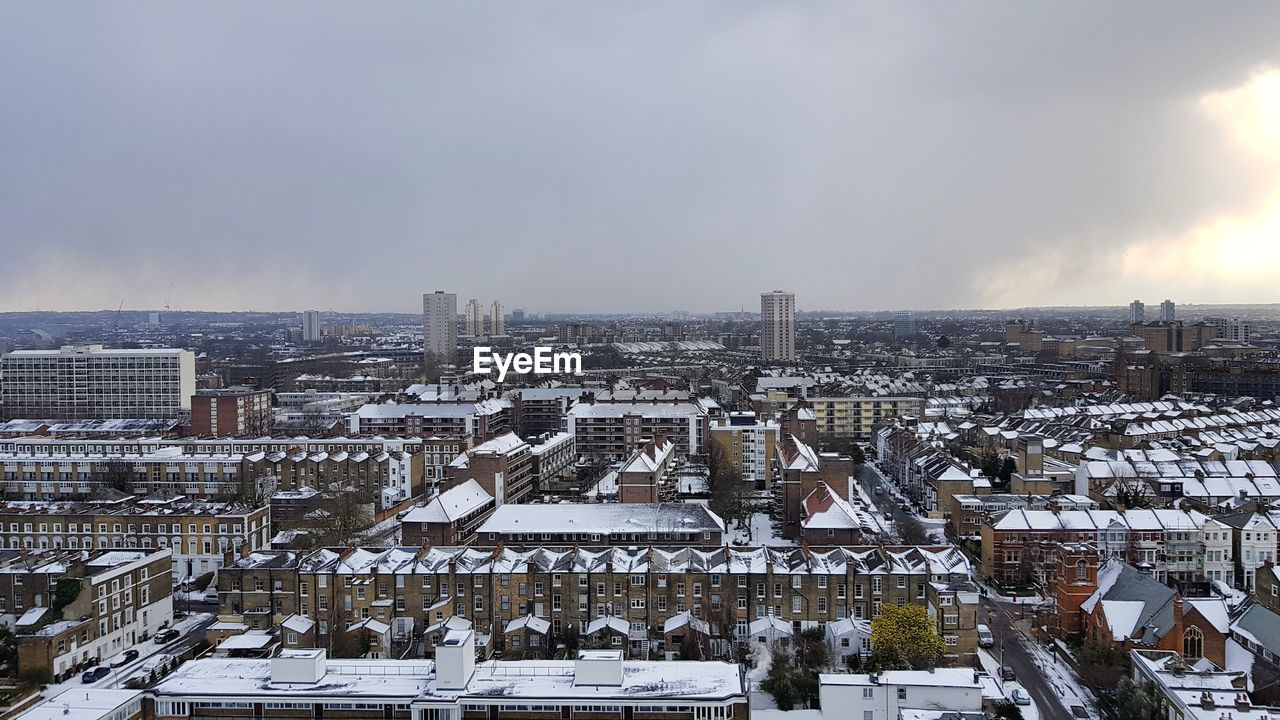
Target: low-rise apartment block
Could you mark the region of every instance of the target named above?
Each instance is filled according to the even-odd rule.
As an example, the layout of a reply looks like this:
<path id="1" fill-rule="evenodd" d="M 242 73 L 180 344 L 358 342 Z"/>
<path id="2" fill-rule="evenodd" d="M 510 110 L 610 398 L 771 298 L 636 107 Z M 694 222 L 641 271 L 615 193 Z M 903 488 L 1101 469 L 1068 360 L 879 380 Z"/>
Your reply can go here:
<path id="1" fill-rule="evenodd" d="M 190 428 L 192 434 L 198 436 L 233 437 L 249 435 L 261 436 L 270 432 L 274 421 L 271 389 L 233 388 L 198 390 L 192 398 Z"/>
<path id="2" fill-rule="evenodd" d="M 469 402 L 440 401 L 367 404 L 349 416 L 349 430 L 352 434 L 425 437 L 434 436 L 468 436 L 482 442 L 512 430 L 512 402 L 506 399 L 491 398 Z"/>
<path id="3" fill-rule="evenodd" d="M 445 469 L 446 476 L 442 487 L 447 490 L 472 481 L 477 483 L 488 492 L 498 506 L 508 503 L 517 503 L 529 500 L 534 491 L 533 454 L 529 445 L 513 433 L 507 432 L 460 453 Z"/>
<path id="4" fill-rule="evenodd" d="M 628 661 L 617 651 L 583 651 L 571 660 L 510 661 L 506 660 L 477 661 L 477 639 L 472 629 L 452 630 L 440 644 L 436 660 L 332 660 L 323 649 L 290 649 L 266 659 L 210 658 L 188 662 L 154 688 L 150 716 L 162 720 L 262 718 L 334 717 L 346 720 L 522 720 L 533 717 L 613 719 L 655 717 L 665 720 L 748 720 L 749 706 L 745 680 L 736 664 L 716 662 Z"/>
<path id="5" fill-rule="evenodd" d="M 648 391 L 630 395 L 602 393 L 598 396 L 586 396 L 569 409 L 566 419 L 566 430 L 575 436 L 578 454 L 618 460 L 625 459 L 637 448 L 652 439 L 663 435 L 676 445 L 676 453 L 682 457 L 701 452 L 707 431 L 710 408 L 706 399 L 691 398 L 687 392 L 672 391 L 668 392 Z"/>
<path id="6" fill-rule="evenodd" d="M 825 397 L 809 398 L 808 403 L 815 417 L 819 436 L 824 439 L 870 440 L 874 428 L 904 416 L 923 417 L 924 409 L 924 399 L 919 397 L 874 397 Z"/>
<path id="7" fill-rule="evenodd" d="M 772 476 L 773 459 L 780 436 L 779 424 L 774 420 L 758 419 L 754 412 L 734 412 L 710 426 L 708 438 L 723 447 L 732 466 L 740 475 L 743 481 L 750 483 L 758 489 L 768 489 Z"/>

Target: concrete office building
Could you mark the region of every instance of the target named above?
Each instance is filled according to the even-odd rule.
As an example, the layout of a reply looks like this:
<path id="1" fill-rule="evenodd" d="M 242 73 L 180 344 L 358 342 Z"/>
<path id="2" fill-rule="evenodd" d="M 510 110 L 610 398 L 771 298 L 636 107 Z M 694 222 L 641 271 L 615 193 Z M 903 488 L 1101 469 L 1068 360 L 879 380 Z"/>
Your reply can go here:
<path id="1" fill-rule="evenodd" d="M 434 357 L 447 363 L 453 363 L 457 345 L 457 294 L 440 291 L 423 295 L 424 354 L 428 359 Z"/>
<path id="2" fill-rule="evenodd" d="M 776 290 L 771 292 L 761 294 L 761 325 L 760 336 L 761 356 L 764 361 L 786 361 L 795 359 L 795 293 Z"/>
<path id="3" fill-rule="evenodd" d="M 19 350 L 0 357 L 0 411 L 6 419 L 19 418 L 49 420 L 133 419 L 178 418 L 190 410 L 195 388 L 195 359 L 192 351 L 169 348 L 143 349 L 106 349 L 101 345 L 75 345 L 53 350 Z"/>

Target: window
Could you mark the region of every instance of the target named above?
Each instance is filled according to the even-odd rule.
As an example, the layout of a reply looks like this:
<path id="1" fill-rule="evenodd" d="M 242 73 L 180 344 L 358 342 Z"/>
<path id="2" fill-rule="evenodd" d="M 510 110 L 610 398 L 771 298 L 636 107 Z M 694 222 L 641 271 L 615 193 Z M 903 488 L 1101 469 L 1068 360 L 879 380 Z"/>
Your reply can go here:
<path id="1" fill-rule="evenodd" d="M 863 688 L 863 692 L 862 695 L 864 699 L 872 699 L 874 695 L 874 691 L 873 688 Z M 849 647 L 848 638 L 842 638 L 842 647 Z"/>
<path id="2" fill-rule="evenodd" d="M 1203 657 L 1203 651 L 1204 637 L 1202 632 L 1196 626 L 1191 626 L 1184 631 L 1184 636 L 1183 641 L 1184 647 L 1183 654 L 1184 658 L 1194 659 Z"/>
<path id="3" fill-rule="evenodd" d="M 905 688 L 897 688 L 897 699 L 900 701 L 905 701 L 907 698 L 907 692 Z"/>
<path id="4" fill-rule="evenodd" d="M 1082 559 L 1076 563 L 1076 580 L 1086 580 L 1088 577 L 1088 571 L 1087 562 Z"/>

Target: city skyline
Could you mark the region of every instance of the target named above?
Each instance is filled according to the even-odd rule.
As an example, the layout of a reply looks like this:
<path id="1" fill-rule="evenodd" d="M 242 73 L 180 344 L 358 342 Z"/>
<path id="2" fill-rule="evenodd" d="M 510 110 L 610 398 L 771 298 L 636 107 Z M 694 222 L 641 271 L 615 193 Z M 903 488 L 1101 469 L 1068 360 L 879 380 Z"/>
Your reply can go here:
<path id="1" fill-rule="evenodd" d="M 1 136 L 0 207 L 8 261 L 0 271 L 0 307 L 18 310 L 135 307 L 223 310 L 323 307 L 412 312 L 414 294 L 447 284 L 476 297 L 513 299 L 548 312 L 714 311 L 752 305 L 761 287 L 792 286 L 806 308 L 992 308 L 1112 304 L 1173 294 L 1215 304 L 1263 302 L 1280 262 L 1280 45 L 1280 9 L 1272 5 L 1078 5 L 918 9 L 908 6 L 655 5 L 633 10 L 516 8 L 495 17 L 476 8 L 387 3 L 375 10 L 321 3 L 301 15 L 280 7 L 147 3 L 76 10 L 38 3 L 8 8 L 0 27 L 0 85 L 11 100 Z M 801 260 L 785 278 L 774 258 Z M 649 276 L 665 276 L 658 294 Z"/>

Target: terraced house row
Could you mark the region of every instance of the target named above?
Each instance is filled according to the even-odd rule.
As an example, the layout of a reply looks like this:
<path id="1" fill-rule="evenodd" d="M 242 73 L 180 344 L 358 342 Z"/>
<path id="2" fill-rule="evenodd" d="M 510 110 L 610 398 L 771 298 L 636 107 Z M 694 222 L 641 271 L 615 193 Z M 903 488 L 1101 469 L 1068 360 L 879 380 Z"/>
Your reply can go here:
<path id="1" fill-rule="evenodd" d="M 0 441 L 0 479 L 7 496 L 27 500 L 87 499 L 105 485 L 126 483 L 136 492 L 222 500 L 242 494 L 246 483 L 268 494 L 275 489 L 322 488 L 332 486 L 352 487 L 374 494 L 386 508 L 424 490 L 424 443 L 419 439 L 334 439 L 330 440 L 263 438 L 252 440 L 230 439 L 195 439 L 173 440 L 150 438 L 105 441 L 27 438 Z"/>
<path id="2" fill-rule="evenodd" d="M 251 552 L 218 574 L 222 618 L 249 628 L 300 627 L 311 633 L 300 638 L 284 633 L 285 645 L 342 651 L 342 633 L 355 629 L 390 634 L 373 646 L 389 647 L 392 652 L 430 655 L 443 632 L 459 622 L 476 629 L 481 646 L 512 656 L 540 657 L 575 630 L 588 646 L 614 646 L 640 658 L 665 650 L 702 658 L 727 656 L 735 642 L 756 634 L 751 624 L 764 620 L 784 635 L 841 621 L 866 622 L 878 616 L 886 605 L 925 604 L 950 652 L 961 657 L 975 652 L 977 591 L 969 582 L 969 560 L 953 547 L 839 547 L 826 549 L 704 548 L 510 549 L 499 547 L 332 548 L 309 553 Z"/>

